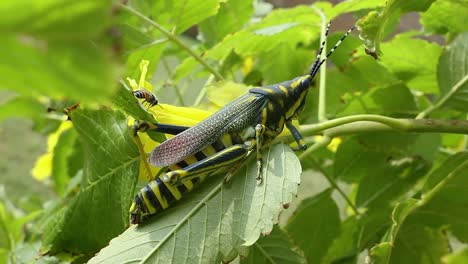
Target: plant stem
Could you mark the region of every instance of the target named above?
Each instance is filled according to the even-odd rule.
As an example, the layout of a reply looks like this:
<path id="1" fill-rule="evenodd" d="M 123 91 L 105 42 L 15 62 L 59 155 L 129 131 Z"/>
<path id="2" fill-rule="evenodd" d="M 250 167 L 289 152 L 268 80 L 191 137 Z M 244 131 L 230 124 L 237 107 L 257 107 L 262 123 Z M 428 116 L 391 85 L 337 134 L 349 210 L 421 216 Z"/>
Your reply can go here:
<path id="1" fill-rule="evenodd" d="M 208 79 L 206 81 L 199 93 L 193 104 L 194 106 L 198 106 L 200 104 L 206 93 L 206 87 L 211 83 L 212 83 L 214 75 L 210 75 Z"/>
<path id="2" fill-rule="evenodd" d="M 459 81 L 451 88 L 449 92 L 444 95 L 437 103 L 429 107 L 422 112 L 417 115 L 416 119 L 421 119 L 425 117 L 431 113 L 435 110 L 440 108 L 458 91 L 464 84 L 468 82 L 468 75 L 464 75 L 466 76 Z"/>
<path id="3" fill-rule="evenodd" d="M 376 115 L 354 115 L 330 120 L 319 124 L 305 125 L 301 126 L 301 132 L 303 136 L 307 136 L 319 134 L 323 134 L 332 137 L 343 135 L 367 132 L 390 131 L 415 132 L 453 133 L 460 134 L 468 134 L 468 120 L 446 120 L 424 119 L 399 119 Z"/>
<path id="4" fill-rule="evenodd" d="M 223 76 L 216 70 L 212 67 L 189 47 L 182 42 L 179 38 L 154 21 L 139 12 L 131 7 L 124 4 L 120 4 L 121 7 L 131 13 L 148 23 L 159 31 L 169 39 L 179 46 L 181 48 L 186 51 L 196 60 L 201 64 L 211 73 L 215 76 L 217 80 L 224 80 Z"/>
<path id="5" fill-rule="evenodd" d="M 174 87 L 177 98 L 182 106 L 186 106 L 181 92 L 179 88 L 176 84 L 172 82 Z M 173 76 L 173 72 L 172 72 L 170 67 L 166 59 L 164 58 L 162 58 L 163 65 L 166 71 L 168 72 L 169 76 Z"/>
<path id="6" fill-rule="evenodd" d="M 326 65 L 324 65 L 320 70 L 319 94 L 318 103 L 318 118 L 319 122 L 323 122 L 327 120 L 326 113 Z M 314 7 L 314 9 L 321 19 L 321 28 L 320 43 L 321 43 L 325 42 L 325 48 L 322 52 L 320 55 L 320 60 L 323 59 L 324 53 L 326 53 L 325 49 L 326 49 L 326 38 L 324 34 L 325 33 L 327 24 L 325 15 L 324 14 L 320 9 Z"/>

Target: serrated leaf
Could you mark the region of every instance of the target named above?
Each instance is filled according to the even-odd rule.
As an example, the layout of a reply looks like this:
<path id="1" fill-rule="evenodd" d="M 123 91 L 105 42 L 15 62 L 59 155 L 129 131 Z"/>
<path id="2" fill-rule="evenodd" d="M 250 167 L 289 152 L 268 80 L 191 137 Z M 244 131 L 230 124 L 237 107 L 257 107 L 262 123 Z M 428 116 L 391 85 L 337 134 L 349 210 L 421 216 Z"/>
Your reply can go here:
<path id="1" fill-rule="evenodd" d="M 448 224 L 453 234 L 461 241 L 468 241 L 468 223 L 463 219 L 468 219 L 468 212 L 464 210 L 466 203 L 465 194 L 464 196 L 465 187 L 468 183 L 468 152 L 460 152 L 446 160 L 440 167 L 432 172 L 428 177 L 427 184 L 424 186 L 423 205 L 414 213 L 418 215 L 418 219 L 424 219 L 425 223 L 432 227 L 437 228 Z M 428 213 L 431 217 L 427 217 Z"/>
<path id="2" fill-rule="evenodd" d="M 241 259 L 240 263 L 244 264 L 253 263 L 251 264 L 272 263 L 283 263 L 287 264 L 302 263 L 306 263 L 303 254 L 299 250 L 299 249 L 292 244 L 286 233 L 277 226 L 275 226 L 270 234 L 266 236 L 261 238 L 254 244 L 249 248 L 248 256 Z"/>
<path id="3" fill-rule="evenodd" d="M 445 230 L 448 226 L 452 234 L 462 241 L 468 241 L 466 220 L 468 216 L 465 208 L 466 200 L 463 192 L 468 180 L 468 152 L 461 152 L 451 157 L 429 175 L 421 200 L 411 200 L 397 205 L 393 213 L 394 225 L 390 233 L 382 242 L 370 251 L 370 256 L 375 263 L 438 263 L 443 255 L 448 254 L 448 243 Z"/>
<path id="4" fill-rule="evenodd" d="M 434 43 L 419 39 L 415 39 L 402 35 L 397 35 L 395 38 L 388 42 L 382 44 L 381 48 L 384 55 L 382 58 L 381 63 L 397 76 L 399 78 L 406 83 L 409 88 L 427 93 L 437 93 L 436 78 L 437 64 L 442 51 L 440 46 Z"/>
<path id="5" fill-rule="evenodd" d="M 421 14 L 421 23 L 425 32 L 429 33 L 438 34 L 449 34 L 453 36 L 464 31 L 468 30 L 468 18 L 466 15 L 468 12 L 468 2 L 465 0 L 436 0 L 430 7 L 427 11 Z"/>
<path id="6" fill-rule="evenodd" d="M 341 224 L 337 205 L 331 197 L 332 190 L 329 189 L 316 196 L 306 199 L 300 204 L 295 213 L 290 219 L 286 228 L 287 232 L 295 243 L 301 248 L 305 255 L 308 263 L 320 263 L 325 256 L 328 249 L 334 239 L 338 236 Z"/>
<path id="7" fill-rule="evenodd" d="M 326 82 L 327 92 L 326 105 L 330 116 L 341 116 L 346 115 L 344 112 L 350 113 L 349 110 L 356 111 L 360 111 L 361 105 L 357 108 L 347 105 L 355 100 L 358 104 L 361 97 L 372 92 L 374 88 L 396 85 L 399 81 L 392 73 L 383 66 L 369 56 L 361 56 L 356 58 L 350 63 L 346 64 L 344 68 L 340 69 L 335 68 L 327 70 L 327 75 Z M 311 98 L 318 95 L 312 90 L 308 97 Z M 399 103 L 396 100 L 391 102 L 386 102 L 386 104 Z M 317 103 L 309 103 L 315 105 Z M 313 115 L 312 113 L 307 115 Z"/>
<path id="8" fill-rule="evenodd" d="M 392 132 L 386 132 L 382 133 L 375 133 L 367 135 L 361 135 L 345 141 L 340 145 L 336 153 L 335 158 L 334 170 L 335 176 L 347 181 L 355 182 L 359 181 L 364 177 L 377 177 L 374 175 L 387 175 L 391 179 L 392 172 L 395 173 L 400 169 L 411 163 L 423 165 L 424 164 L 431 163 L 440 144 L 440 137 L 432 135 L 415 135 Z M 378 192 L 377 188 L 372 191 Z M 397 179 L 404 180 L 404 177 Z M 399 172 L 404 174 L 404 171 Z"/>
<path id="9" fill-rule="evenodd" d="M 133 195 L 133 189 L 137 178 L 139 155 L 127 126 L 127 120 L 120 112 L 105 109 L 97 110 L 85 110 L 77 109 L 72 112 L 72 118 L 74 126 L 78 133 L 85 152 L 84 176 L 80 187 L 80 191 L 76 196 L 65 201 L 61 208 L 49 216 L 49 221 L 44 232 L 44 239 L 45 249 L 54 252 L 61 251 L 78 252 L 88 254 L 92 254 L 107 244 L 108 240 L 120 233 L 128 223 L 128 211 L 129 203 Z"/>
<path id="10" fill-rule="evenodd" d="M 134 95 L 130 87 L 128 87 L 126 83 L 119 86 L 112 100 L 115 106 L 116 106 L 131 116 L 138 120 L 155 121 L 154 116 L 149 113 L 149 112 L 145 110 L 143 106 Z"/>
<path id="11" fill-rule="evenodd" d="M 111 241 L 110 245 L 102 250 L 90 263 L 110 263 L 130 261 L 141 263 L 191 263 L 195 262 L 216 263 L 222 260 L 227 261 L 234 259 L 237 255 L 240 246 L 249 246 L 256 242 L 261 234 L 266 234 L 270 232 L 284 206 L 290 202 L 297 192 L 300 174 L 300 164 L 296 156 L 287 146 L 280 144 L 271 147 L 268 152 L 264 154 L 264 164 L 266 172 L 263 183 L 258 187 L 255 180 L 256 174 L 256 164 L 253 159 L 237 171 L 228 184 L 223 184 L 223 177 L 211 177 L 201 186 L 173 207 L 164 212 L 145 225 L 133 226 L 117 238 Z"/>
<path id="12" fill-rule="evenodd" d="M 363 113 L 371 114 L 400 115 L 406 115 L 416 113 L 417 109 L 413 96 L 408 88 L 402 83 L 395 84 L 382 87 L 378 87 L 361 96 L 351 96 L 351 101 L 346 106 L 340 114 L 344 116 Z"/>
<path id="13" fill-rule="evenodd" d="M 461 111 L 468 111 L 467 102 L 468 104 L 468 33 L 465 33 L 458 36 L 444 51 L 440 57 L 437 71 L 438 83 L 442 99 L 449 106 Z"/>
<path id="14" fill-rule="evenodd" d="M 220 0 L 193 0 L 179 1 L 166 0 L 155 2 L 152 12 L 153 18 L 164 26 L 170 31 L 175 28 L 175 33 L 182 33 L 190 27 L 217 13 L 220 6 Z"/>
<path id="15" fill-rule="evenodd" d="M 253 0 L 243 1 L 229 0 L 227 1 L 221 1 L 218 13 L 214 16 L 208 18 L 200 23 L 199 26 L 203 39 L 208 46 L 212 46 L 222 40 L 227 34 L 232 33 L 242 28 L 249 20 L 253 14 Z"/>
<path id="16" fill-rule="evenodd" d="M 161 43 L 147 47 L 136 49 L 131 52 L 128 56 L 126 62 L 126 76 L 135 80 L 139 80 L 140 75 L 140 71 L 139 66 L 141 61 L 145 60 L 149 61 L 148 69 L 149 77 L 154 73 L 159 62 L 159 58 L 160 58 L 166 45 L 165 41 Z"/>
<path id="17" fill-rule="evenodd" d="M 259 52 L 268 52 L 277 45 L 272 45 L 271 37 L 274 37 L 276 44 L 281 42 L 282 45 L 288 45 L 294 49 L 298 43 L 309 43 L 313 37 L 318 35 L 319 27 L 315 27 L 310 25 L 319 25 L 319 18 L 310 7 L 302 6 L 289 9 L 278 9 L 273 11 L 266 17 L 258 23 L 253 24 L 242 30 L 228 36 L 215 46 L 206 52 L 205 56 L 217 60 L 222 60 L 233 48 L 236 53 L 243 57 L 249 56 Z M 265 30 L 273 28 L 278 27 L 283 30 L 277 30 L 275 35 L 259 35 L 254 32 Z M 295 24 L 292 27 L 282 28 L 286 25 L 290 25 Z M 271 30 L 267 32 L 273 33 Z"/>

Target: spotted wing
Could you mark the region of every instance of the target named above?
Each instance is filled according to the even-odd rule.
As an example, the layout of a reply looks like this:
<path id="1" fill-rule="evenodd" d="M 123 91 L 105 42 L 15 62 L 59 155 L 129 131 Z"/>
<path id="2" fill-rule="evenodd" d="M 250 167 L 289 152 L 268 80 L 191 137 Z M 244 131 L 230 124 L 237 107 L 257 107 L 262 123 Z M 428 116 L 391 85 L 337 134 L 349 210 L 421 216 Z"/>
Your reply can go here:
<path id="1" fill-rule="evenodd" d="M 176 163 L 197 152 L 216 141 L 222 134 L 233 131 L 240 131 L 245 128 L 254 123 L 256 118 L 268 100 L 264 95 L 258 94 L 248 93 L 233 101 L 212 115 L 195 126 L 186 130 L 156 147 L 150 154 L 149 161 L 152 165 L 158 167 L 167 166 Z"/>

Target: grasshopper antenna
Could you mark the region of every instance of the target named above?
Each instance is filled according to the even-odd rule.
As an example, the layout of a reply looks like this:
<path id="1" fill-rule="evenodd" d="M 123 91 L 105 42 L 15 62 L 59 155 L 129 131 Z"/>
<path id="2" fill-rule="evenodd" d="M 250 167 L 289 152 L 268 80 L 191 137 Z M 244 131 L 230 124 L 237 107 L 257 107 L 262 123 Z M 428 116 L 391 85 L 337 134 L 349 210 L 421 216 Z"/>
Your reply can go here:
<path id="1" fill-rule="evenodd" d="M 351 32 L 355 27 L 355 25 L 350 28 L 338 41 L 333 47 L 326 55 L 324 59 L 320 59 L 322 53 L 325 47 L 326 39 L 328 35 L 330 26 L 331 24 L 331 20 L 326 27 L 325 36 L 325 40 L 322 42 L 315 61 L 311 68 L 310 76 L 314 77 L 316 73 L 317 73 L 321 66 L 327 59 L 337 48 L 341 43 Z"/>

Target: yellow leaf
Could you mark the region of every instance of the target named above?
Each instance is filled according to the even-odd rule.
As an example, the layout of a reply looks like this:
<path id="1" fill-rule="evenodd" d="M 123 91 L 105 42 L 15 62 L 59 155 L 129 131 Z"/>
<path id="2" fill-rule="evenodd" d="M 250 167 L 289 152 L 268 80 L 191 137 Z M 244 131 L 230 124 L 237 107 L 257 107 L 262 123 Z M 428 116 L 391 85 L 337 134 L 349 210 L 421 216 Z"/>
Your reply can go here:
<path id="1" fill-rule="evenodd" d="M 37 159 L 34 167 L 32 168 L 31 173 L 34 178 L 39 181 L 42 181 L 47 178 L 51 176 L 52 167 L 53 151 L 56 145 L 61 134 L 72 127 L 72 123 L 68 121 L 62 122 L 57 130 L 49 135 L 47 141 L 47 149 L 46 153 L 42 155 Z"/>

